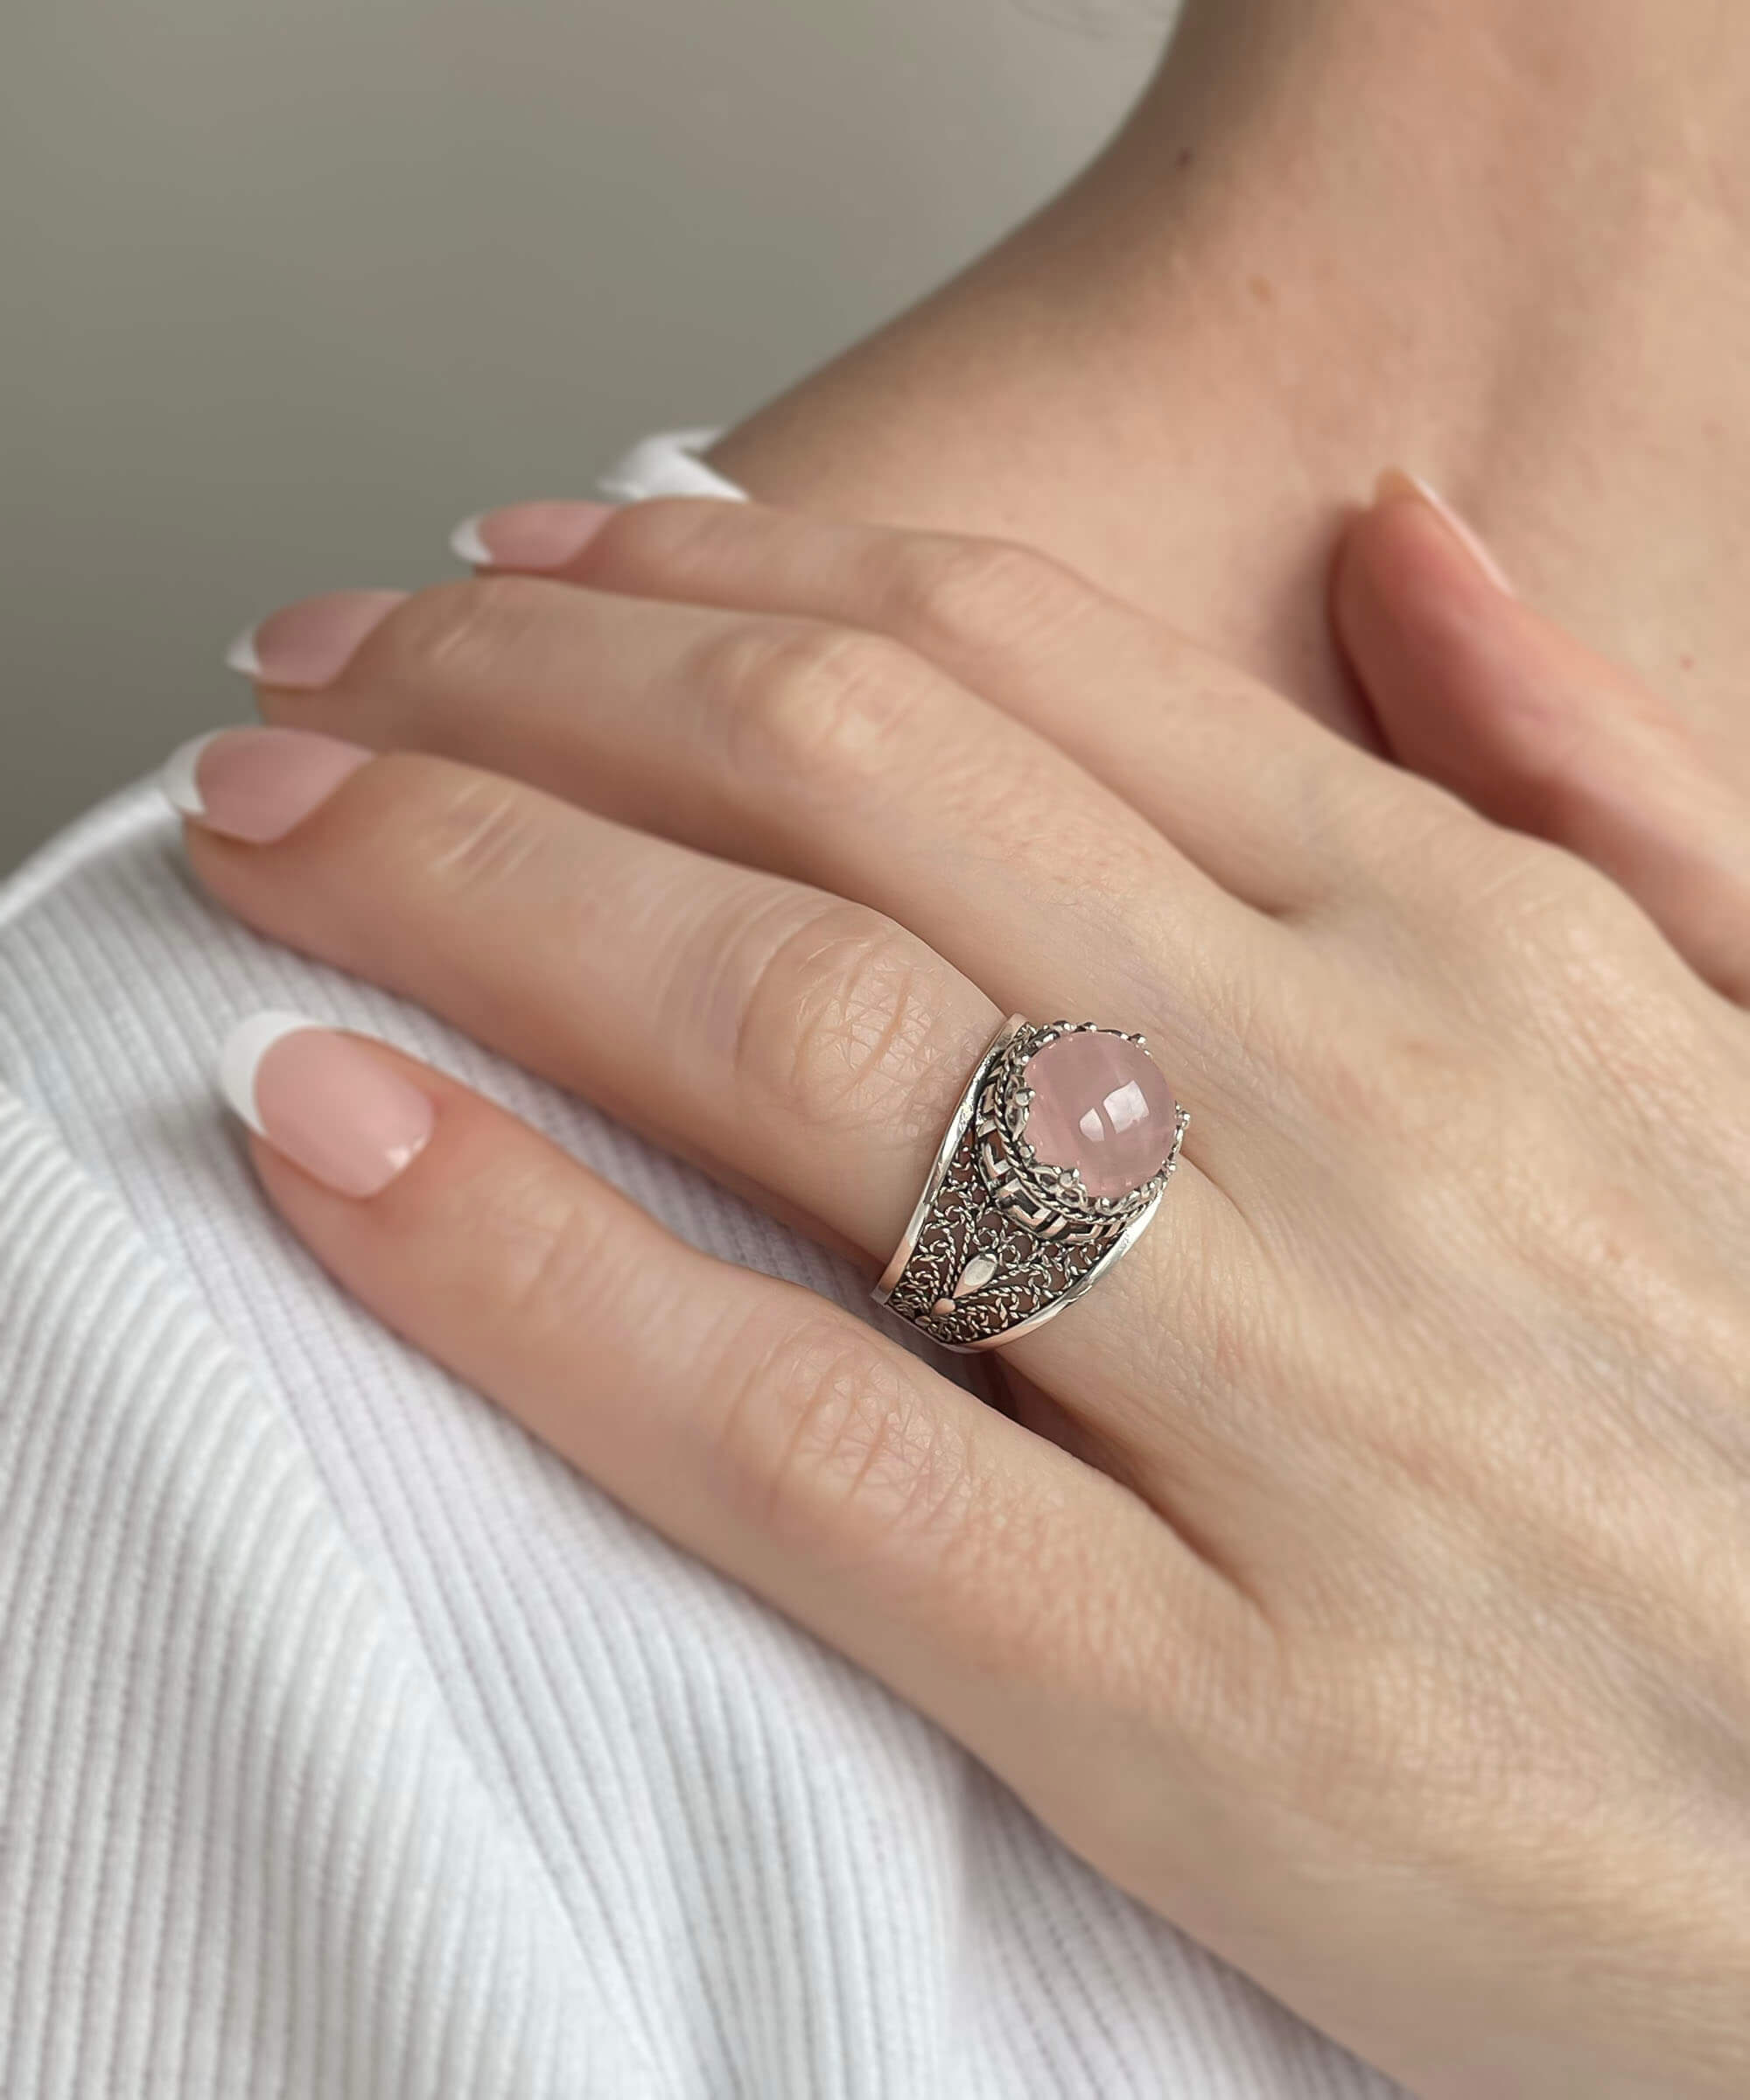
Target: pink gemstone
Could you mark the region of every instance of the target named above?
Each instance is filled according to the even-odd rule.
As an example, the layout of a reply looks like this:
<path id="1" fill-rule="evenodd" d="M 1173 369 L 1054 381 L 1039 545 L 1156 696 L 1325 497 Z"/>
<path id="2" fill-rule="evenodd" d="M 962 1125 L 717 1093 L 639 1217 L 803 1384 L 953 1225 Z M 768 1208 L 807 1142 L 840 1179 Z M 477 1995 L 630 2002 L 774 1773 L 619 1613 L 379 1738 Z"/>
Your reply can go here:
<path id="1" fill-rule="evenodd" d="M 1033 1095 L 1024 1135 L 1040 1160 L 1061 1167 L 1076 1167 L 1092 1197 L 1119 1198 L 1140 1187 L 1158 1172 L 1168 1158 L 1175 1129 L 1175 1102 L 1162 1074 L 1144 1048 L 1116 1035 L 1086 1031 L 1063 1034 L 1029 1060 L 1023 1078 Z"/>

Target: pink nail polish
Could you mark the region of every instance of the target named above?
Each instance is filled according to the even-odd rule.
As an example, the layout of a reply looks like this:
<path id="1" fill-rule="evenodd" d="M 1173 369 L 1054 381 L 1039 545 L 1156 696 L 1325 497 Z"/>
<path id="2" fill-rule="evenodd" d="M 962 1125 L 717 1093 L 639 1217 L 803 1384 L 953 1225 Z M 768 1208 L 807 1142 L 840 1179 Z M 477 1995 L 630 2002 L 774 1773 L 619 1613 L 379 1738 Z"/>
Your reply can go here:
<path id="1" fill-rule="evenodd" d="M 612 515 L 616 506 L 584 500 L 550 500 L 522 503 L 478 514 L 464 521 L 451 536 L 450 546 L 458 558 L 473 566 L 539 571 L 562 569 L 580 556 Z"/>
<path id="2" fill-rule="evenodd" d="M 290 832 L 374 754 L 363 746 L 320 734 L 272 727 L 244 727 L 210 732 L 180 746 L 159 774 L 160 788 L 174 809 L 213 831 L 252 844 L 271 843 Z"/>
<path id="3" fill-rule="evenodd" d="M 249 1127 L 293 1164 L 338 1194 L 360 1199 L 377 1194 L 399 1175 L 425 1147 L 435 1124 L 433 1101 L 395 1070 L 364 1039 L 345 1034 L 295 1013 L 270 1011 L 253 1015 L 234 1027 L 220 1054 L 220 1081 L 230 1105 Z"/>
<path id="4" fill-rule="evenodd" d="M 336 679 L 367 638 L 408 595 L 405 592 L 360 590 L 334 592 L 301 601 L 276 611 L 234 641 L 224 658 L 228 667 L 259 683 L 296 690 L 318 690 Z"/>
<path id="5" fill-rule="evenodd" d="M 1435 513 L 1490 582 L 1508 596 L 1516 595 L 1512 583 L 1491 550 L 1474 529 L 1432 486 L 1418 475 L 1394 466 L 1381 474 L 1376 491 L 1376 503 L 1405 498 L 1418 500 Z"/>

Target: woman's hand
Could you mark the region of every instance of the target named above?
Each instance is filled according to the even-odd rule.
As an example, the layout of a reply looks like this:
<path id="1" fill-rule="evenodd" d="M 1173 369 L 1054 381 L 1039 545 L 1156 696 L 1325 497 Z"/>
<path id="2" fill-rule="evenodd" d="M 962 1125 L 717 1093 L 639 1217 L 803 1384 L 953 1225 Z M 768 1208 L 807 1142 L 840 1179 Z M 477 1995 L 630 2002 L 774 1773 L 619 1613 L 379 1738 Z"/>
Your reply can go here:
<path id="1" fill-rule="evenodd" d="M 182 780 L 193 864 L 216 897 L 266 933 L 399 990 L 880 1264 L 899 1238 L 950 1109 L 1004 1011 L 1142 1029 L 1195 1123 L 1157 1225 L 1082 1306 L 1008 1349 L 1018 1421 L 822 1300 L 698 1256 L 495 1106 L 380 1046 L 312 1028 L 245 1032 L 234 1074 L 272 1200 L 342 1283 L 662 1530 L 761 1592 L 938 1718 L 1088 1858 L 1333 2034 L 1432 2100 L 1741 2095 L 1750 2071 L 1750 1026 L 1605 874 L 1363 752 L 1036 556 L 712 504 L 662 504 L 600 520 L 559 581 L 516 576 L 292 609 L 256 636 L 270 730 L 222 734 Z M 1414 703 L 1368 615 L 1368 579 L 1430 522 L 1391 503 L 1340 586 L 1345 629 L 1399 745 Z M 1664 900 L 1664 925 L 1722 984 L 1742 984 L 1743 961 Z"/>

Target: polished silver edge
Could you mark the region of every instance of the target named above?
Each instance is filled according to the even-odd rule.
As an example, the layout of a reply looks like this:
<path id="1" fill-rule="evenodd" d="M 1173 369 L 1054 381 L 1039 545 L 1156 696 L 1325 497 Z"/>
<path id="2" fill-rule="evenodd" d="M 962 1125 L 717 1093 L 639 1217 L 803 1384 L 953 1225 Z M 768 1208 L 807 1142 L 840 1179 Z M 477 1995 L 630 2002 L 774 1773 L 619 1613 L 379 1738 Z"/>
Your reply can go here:
<path id="1" fill-rule="evenodd" d="M 953 1158 L 972 1117 L 992 1068 L 1016 1037 L 1030 1026 L 1025 1016 L 1013 1013 L 1000 1028 L 980 1060 L 958 1103 L 948 1126 L 922 1190 L 895 1252 L 872 1293 L 876 1303 L 886 1305 L 915 1250 L 920 1231 L 934 1203 Z"/>

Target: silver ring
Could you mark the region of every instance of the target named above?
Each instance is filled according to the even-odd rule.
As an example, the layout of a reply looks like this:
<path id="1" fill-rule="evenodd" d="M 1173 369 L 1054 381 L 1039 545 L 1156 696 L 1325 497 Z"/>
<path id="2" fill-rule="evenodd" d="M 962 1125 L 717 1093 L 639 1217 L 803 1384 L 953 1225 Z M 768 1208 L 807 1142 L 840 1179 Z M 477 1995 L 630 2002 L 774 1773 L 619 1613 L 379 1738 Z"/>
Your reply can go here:
<path id="1" fill-rule="evenodd" d="M 1034 1330 L 1079 1298 L 1135 1243 L 1154 1216 L 1179 1158 L 1190 1117 L 1168 1092 L 1142 1037 L 1078 1021 L 1037 1026 L 1014 1015 L 996 1036 L 962 1094 L 900 1244 L 874 1291 L 874 1297 L 941 1346 L 961 1351 L 988 1349 Z"/>

